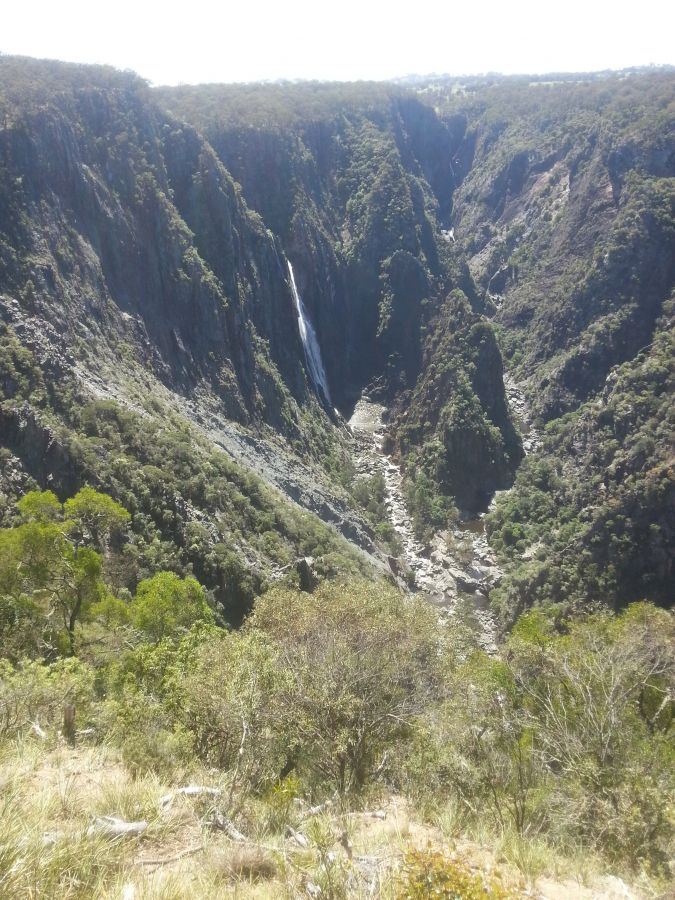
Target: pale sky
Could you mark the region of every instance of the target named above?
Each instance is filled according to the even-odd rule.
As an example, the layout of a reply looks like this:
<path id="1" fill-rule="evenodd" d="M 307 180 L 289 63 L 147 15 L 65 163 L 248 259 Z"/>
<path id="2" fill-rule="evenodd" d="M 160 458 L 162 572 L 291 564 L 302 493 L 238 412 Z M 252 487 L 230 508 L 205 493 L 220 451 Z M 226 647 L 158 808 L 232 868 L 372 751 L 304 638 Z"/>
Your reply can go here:
<path id="1" fill-rule="evenodd" d="M 155 84 L 243 81 L 270 79 L 384 79 L 414 73 L 470 74 L 491 71 L 510 73 L 596 70 L 651 64 L 675 63 L 675 4 L 667 0 L 516 0 L 510 2 L 495 0 L 345 0 L 328 4 L 313 0 L 235 0 L 185 0 L 179 4 L 169 0 L 22 0 L 0 0 L 0 52 L 110 65 L 132 69 Z"/>

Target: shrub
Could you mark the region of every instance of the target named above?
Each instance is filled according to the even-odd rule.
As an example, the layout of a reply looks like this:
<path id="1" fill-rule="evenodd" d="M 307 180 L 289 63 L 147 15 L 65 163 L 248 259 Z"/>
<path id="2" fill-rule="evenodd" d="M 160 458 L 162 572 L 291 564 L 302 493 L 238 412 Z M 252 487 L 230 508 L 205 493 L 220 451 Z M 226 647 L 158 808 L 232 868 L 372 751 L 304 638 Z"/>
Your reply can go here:
<path id="1" fill-rule="evenodd" d="M 565 635 L 556 630 L 555 616 L 536 611 L 522 618 L 515 628 L 499 661 L 477 653 L 453 673 L 449 699 L 441 711 L 427 720 L 426 732 L 416 743 L 414 762 L 425 767 L 418 777 L 440 798 L 444 791 L 482 820 L 491 819 L 498 828 L 530 836 L 539 831 L 565 849 L 578 848 L 579 843 L 630 869 L 646 865 L 665 872 L 674 834 L 669 801 L 675 787 L 672 739 L 675 626 L 672 613 L 638 603 L 616 618 L 607 612 L 565 625 Z"/>
<path id="2" fill-rule="evenodd" d="M 438 851 L 411 851 L 406 858 L 400 885 L 396 896 L 398 900 L 426 900 L 430 897 L 437 897 L 443 900 L 505 900 L 516 895 L 511 893 L 494 879 L 481 874 L 473 874 L 467 864 Z"/>
<path id="3" fill-rule="evenodd" d="M 121 698 L 106 703 L 106 713 L 109 735 L 121 749 L 123 761 L 134 777 L 152 772 L 162 777 L 171 778 L 177 770 L 189 764 L 192 758 L 192 735 L 170 715 L 164 705 L 151 695 L 143 692 L 128 684 Z"/>
<path id="4" fill-rule="evenodd" d="M 75 659 L 64 659 L 47 666 L 39 661 L 24 661 L 15 667 L 5 660 L 0 660 L 0 738 L 11 738 L 37 724 L 43 728 L 56 727 L 62 723 L 64 703 L 75 705 L 79 725 L 86 724 L 91 713 L 94 696 L 94 674 L 90 667 Z"/>
<path id="5" fill-rule="evenodd" d="M 285 757 L 284 721 L 277 700 L 282 687 L 283 674 L 276 670 L 269 642 L 260 633 L 234 634 L 221 633 L 197 648 L 188 668 L 175 684 L 173 694 L 177 715 L 193 736 L 195 752 L 207 763 L 230 771 L 231 779 L 230 799 L 233 803 L 246 792 L 273 784 L 278 779 Z"/>
<path id="6" fill-rule="evenodd" d="M 212 623 L 215 619 L 213 613 L 206 602 L 203 588 L 192 576 L 182 579 L 172 572 L 161 572 L 140 583 L 130 609 L 131 620 L 135 627 L 146 633 L 152 640 L 159 641 L 166 637 L 174 636 L 181 631 L 185 631 L 198 622 Z"/>
<path id="7" fill-rule="evenodd" d="M 273 649 L 277 679 L 275 683 L 275 715 L 287 734 L 287 766 L 295 766 L 312 784 L 329 786 L 344 794 L 364 789 L 382 762 L 386 752 L 395 743 L 408 737 L 414 722 L 432 696 L 441 689 L 441 671 L 445 637 L 430 606 L 402 595 L 385 585 L 354 581 L 347 583 L 324 583 L 312 594 L 276 589 L 261 597 L 249 624 L 250 632 L 263 632 Z"/>

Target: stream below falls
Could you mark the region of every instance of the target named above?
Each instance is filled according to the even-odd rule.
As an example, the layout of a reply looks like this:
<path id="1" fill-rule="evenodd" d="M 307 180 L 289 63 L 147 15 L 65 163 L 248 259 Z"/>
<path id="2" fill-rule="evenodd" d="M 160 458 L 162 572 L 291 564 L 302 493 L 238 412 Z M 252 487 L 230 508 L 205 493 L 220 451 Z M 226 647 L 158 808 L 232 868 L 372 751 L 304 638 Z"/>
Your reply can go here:
<path id="1" fill-rule="evenodd" d="M 403 548 L 399 557 L 389 559 L 393 573 L 405 581 L 410 589 L 423 595 L 438 608 L 442 617 L 453 618 L 461 610 L 474 625 L 479 643 L 487 652 L 496 653 L 496 622 L 488 606 L 488 593 L 503 575 L 485 537 L 482 516 L 435 534 L 430 545 L 426 547 L 415 538 L 413 523 L 406 504 L 400 468 L 383 449 L 385 407 L 364 397 L 358 402 L 348 423 L 354 442 L 354 462 L 358 478 L 382 473 L 386 487 L 385 503 L 391 523 Z"/>

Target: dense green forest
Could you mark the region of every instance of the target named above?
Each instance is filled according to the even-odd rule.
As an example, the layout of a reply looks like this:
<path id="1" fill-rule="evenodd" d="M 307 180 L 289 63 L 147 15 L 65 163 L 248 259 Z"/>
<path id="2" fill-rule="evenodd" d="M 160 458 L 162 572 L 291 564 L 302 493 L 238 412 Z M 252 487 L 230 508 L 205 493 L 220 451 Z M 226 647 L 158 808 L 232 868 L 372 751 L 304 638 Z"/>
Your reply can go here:
<path id="1" fill-rule="evenodd" d="M 74 897 L 519 897 L 546 894 L 541 878 L 559 879 L 570 897 L 599 897 L 608 871 L 641 897 L 665 896 L 673 877 L 675 463 L 673 457 L 675 250 L 675 75 L 661 69 L 547 78 L 410 79 L 407 83 L 224 85 L 158 88 L 117 70 L 0 56 L 0 785 L 0 897 Z M 308 323 L 331 390 L 320 389 L 310 361 Z M 372 416 L 359 431 L 351 417 L 360 402 Z"/>

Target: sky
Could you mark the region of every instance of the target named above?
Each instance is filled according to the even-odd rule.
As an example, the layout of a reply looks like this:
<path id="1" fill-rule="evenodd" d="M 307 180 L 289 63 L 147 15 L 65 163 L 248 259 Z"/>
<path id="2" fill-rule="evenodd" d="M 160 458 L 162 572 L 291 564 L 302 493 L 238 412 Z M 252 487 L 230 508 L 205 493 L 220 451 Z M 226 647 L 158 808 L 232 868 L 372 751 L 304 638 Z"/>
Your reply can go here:
<path id="1" fill-rule="evenodd" d="M 666 0 L 548 0 L 406 0 L 340 0 L 334 4 L 315 0 L 235 0 L 184 0 L 180 5 L 171 0 L 116 0 L 104 3 L 87 0 L 0 0 L 0 52 L 89 63 L 103 63 L 134 71 L 155 84 L 166 84 L 293 79 L 385 79 L 412 74 L 540 73 L 556 71 L 589 71 L 652 64 L 675 64 L 675 4 Z"/>

